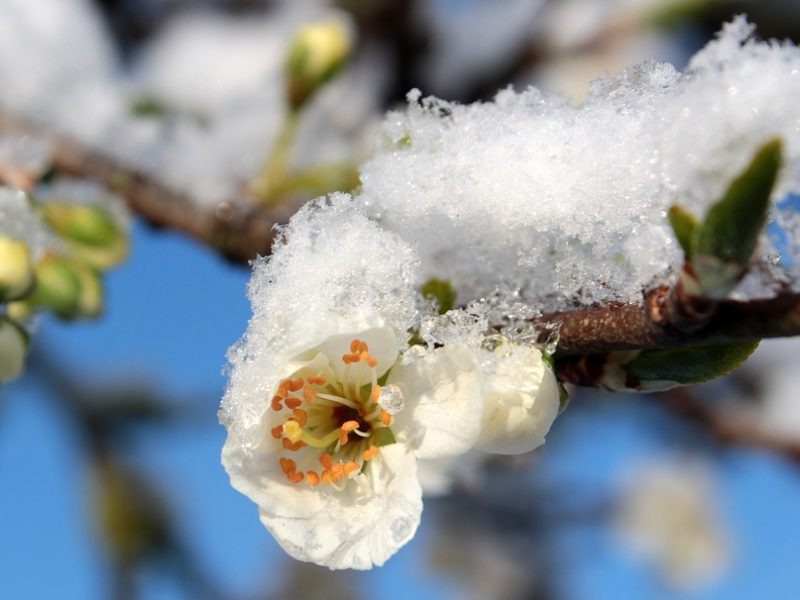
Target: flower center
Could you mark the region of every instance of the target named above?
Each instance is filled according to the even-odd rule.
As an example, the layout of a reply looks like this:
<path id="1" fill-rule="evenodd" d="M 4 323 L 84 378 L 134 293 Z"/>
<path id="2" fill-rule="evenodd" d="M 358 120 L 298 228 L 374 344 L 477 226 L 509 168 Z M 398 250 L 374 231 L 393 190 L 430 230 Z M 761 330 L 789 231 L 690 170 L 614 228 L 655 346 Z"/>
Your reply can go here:
<path id="1" fill-rule="evenodd" d="M 313 486 L 323 484 L 342 489 L 348 480 L 367 470 L 369 463 L 380 454 L 379 447 L 395 442 L 390 428 L 398 401 L 402 406 L 402 394 L 396 385 L 380 386 L 377 381 L 376 367 L 378 362 L 370 355 L 367 343 L 355 338 L 350 345 L 350 353 L 339 358 L 344 364 L 340 381 L 328 368 L 319 372 L 282 380 L 272 400 L 272 409 L 279 413 L 283 421 L 271 429 L 271 436 L 282 441 L 279 464 L 288 481 L 298 484 L 304 481 Z"/>

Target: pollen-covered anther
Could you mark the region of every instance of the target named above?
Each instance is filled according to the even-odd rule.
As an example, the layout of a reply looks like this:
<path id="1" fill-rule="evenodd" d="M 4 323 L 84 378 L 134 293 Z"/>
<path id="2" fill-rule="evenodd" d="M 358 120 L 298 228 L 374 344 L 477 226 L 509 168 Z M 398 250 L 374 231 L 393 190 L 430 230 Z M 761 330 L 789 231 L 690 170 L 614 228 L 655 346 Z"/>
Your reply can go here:
<path id="1" fill-rule="evenodd" d="M 380 449 L 372 444 L 368 449 L 364 451 L 362 456 L 365 461 L 369 461 L 371 460 L 380 453 Z"/>
<path id="2" fill-rule="evenodd" d="M 374 404 L 378 403 L 381 392 L 381 385 L 375 385 L 372 389 L 369 398 L 369 403 Z"/>
<path id="3" fill-rule="evenodd" d="M 283 426 L 282 424 L 275 427 L 274 427 L 270 430 L 271 432 L 272 437 L 276 439 L 280 439 L 283 435 Z"/>
<path id="4" fill-rule="evenodd" d="M 301 400 L 297 398 L 289 398 L 285 400 L 285 402 L 286 406 L 290 409 L 296 409 L 302 404 L 302 400 Z"/>
<path id="5" fill-rule="evenodd" d="M 281 403 L 282 399 L 280 395 L 275 395 L 272 400 L 271 406 L 274 411 L 279 411 L 283 408 Z"/>
<path id="6" fill-rule="evenodd" d="M 311 385 L 313 385 L 320 386 L 325 385 L 326 381 L 325 379 L 321 377 L 311 376 L 306 379 L 307 383 Z"/>
<path id="7" fill-rule="evenodd" d="M 391 425 L 392 421 L 392 417 L 390 413 L 384 409 L 381 409 L 380 416 L 381 423 L 387 426 Z"/>
<path id="8" fill-rule="evenodd" d="M 311 388 L 307 386 L 303 388 L 303 398 L 308 404 L 312 404 L 314 399 L 317 395 L 316 391 Z M 309 383 L 312 380 L 309 378 Z M 321 385 L 320 383 L 316 385 Z"/>
<path id="9" fill-rule="evenodd" d="M 308 471 L 306 474 L 306 479 L 311 486 L 313 487 L 317 486 L 320 482 L 320 476 L 314 471 Z"/>
<path id="10" fill-rule="evenodd" d="M 302 409 L 296 408 L 292 411 L 293 419 L 302 427 L 306 425 L 308 418 L 308 413 Z"/>
<path id="11" fill-rule="evenodd" d="M 292 451 L 298 451 L 307 445 L 302 441 L 292 442 L 287 438 L 282 438 L 282 444 L 283 448 Z"/>

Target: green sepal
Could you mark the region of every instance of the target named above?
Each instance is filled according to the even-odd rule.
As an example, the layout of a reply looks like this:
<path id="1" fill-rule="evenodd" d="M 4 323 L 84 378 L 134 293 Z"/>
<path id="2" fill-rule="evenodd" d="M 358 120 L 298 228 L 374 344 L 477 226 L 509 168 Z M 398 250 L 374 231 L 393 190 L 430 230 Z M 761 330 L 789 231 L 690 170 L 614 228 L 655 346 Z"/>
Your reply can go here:
<path id="1" fill-rule="evenodd" d="M 759 342 L 755 341 L 675 349 L 644 350 L 634 359 L 623 366 L 626 373 L 642 382 L 671 382 L 681 385 L 703 383 L 728 374 L 743 364 L 756 348 Z"/>
<path id="2" fill-rule="evenodd" d="M 552 372 L 555 372 L 555 361 L 553 355 L 543 350 L 541 350 L 542 359 Z"/>
<path id="3" fill-rule="evenodd" d="M 396 443 L 396 440 L 390 428 L 386 427 L 381 427 L 379 428 L 373 429 L 372 433 L 369 439 L 371 443 L 377 447 L 387 446 Z"/>
<path id="4" fill-rule="evenodd" d="M 424 297 L 429 299 L 433 299 L 437 302 L 440 314 L 444 314 L 450 310 L 455 306 L 456 298 L 456 293 L 451 283 L 447 281 L 433 278 L 427 281 L 421 288 L 421 292 Z"/>
<path id="5" fill-rule="evenodd" d="M 782 144 L 778 138 L 764 145 L 756 154 L 748 166 L 730 185 L 721 200 L 710 208 L 702 224 L 696 231 L 693 246 L 695 256 L 707 256 L 714 257 L 725 263 L 738 263 L 744 271 L 747 267 L 767 220 L 770 196 L 781 165 Z"/>
<path id="6" fill-rule="evenodd" d="M 35 268 L 37 284 L 32 300 L 38 306 L 43 306 L 62 318 L 74 318 L 79 311 L 81 288 L 81 283 L 79 277 L 70 267 L 66 260 L 56 257 L 50 257 L 42 260 Z"/>
<path id="7" fill-rule="evenodd" d="M 559 406 L 558 415 L 562 414 L 568 406 L 570 402 L 570 397 L 564 385 L 560 382 L 558 382 L 559 394 Z"/>
<path id="8" fill-rule="evenodd" d="M 111 214 L 106 210 L 99 207 L 86 205 L 52 202 L 43 205 L 41 209 L 44 218 L 47 223 L 56 233 L 70 241 L 93 247 L 104 248 L 114 244 L 122 234 Z"/>
<path id="9" fill-rule="evenodd" d="M 696 232 L 700 224 L 697 217 L 679 205 L 674 205 L 669 209 L 668 216 L 669 221 L 678 242 L 682 249 L 687 260 L 691 259 L 693 255 L 693 243 Z"/>

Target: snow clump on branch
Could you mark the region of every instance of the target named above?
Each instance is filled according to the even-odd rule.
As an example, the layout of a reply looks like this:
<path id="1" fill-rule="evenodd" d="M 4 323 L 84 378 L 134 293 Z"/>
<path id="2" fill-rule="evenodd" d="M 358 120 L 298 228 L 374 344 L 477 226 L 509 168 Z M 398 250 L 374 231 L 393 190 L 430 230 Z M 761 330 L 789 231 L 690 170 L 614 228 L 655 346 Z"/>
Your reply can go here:
<path id="1" fill-rule="evenodd" d="M 634 301 L 670 269 L 679 268 L 683 258 L 665 215 L 671 205 L 679 203 L 701 217 L 766 141 L 779 136 L 784 142 L 785 162 L 774 200 L 800 189 L 800 109 L 795 99 L 800 95 L 800 51 L 795 45 L 755 41 L 753 25 L 738 17 L 693 58 L 683 74 L 666 63 L 646 63 L 620 76 L 595 80 L 585 103 L 576 107 L 558 95 L 547 95 L 532 87 L 521 93 L 501 91 L 493 102 L 459 106 L 412 92 L 408 111 L 389 114 L 384 126 L 386 144 L 361 170 L 362 188 L 359 198 L 382 226 L 414 244 L 422 260 L 423 275 L 452 281 L 460 299 L 480 298 L 498 288 L 520 290 L 525 301 L 545 312 L 600 301 Z M 775 251 L 765 233 L 758 257 L 773 260 Z M 753 285 L 748 294 L 769 294 Z"/>

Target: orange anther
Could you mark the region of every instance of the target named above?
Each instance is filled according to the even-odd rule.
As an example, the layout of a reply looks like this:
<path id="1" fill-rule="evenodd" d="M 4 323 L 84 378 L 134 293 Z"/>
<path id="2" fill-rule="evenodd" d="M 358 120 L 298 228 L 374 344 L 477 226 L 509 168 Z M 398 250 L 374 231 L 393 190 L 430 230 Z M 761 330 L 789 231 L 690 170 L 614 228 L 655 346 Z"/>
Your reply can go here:
<path id="1" fill-rule="evenodd" d="M 297 483 L 301 482 L 304 478 L 304 473 L 295 471 L 288 475 L 287 476 L 292 483 Z"/>
<path id="2" fill-rule="evenodd" d="M 303 398 L 307 403 L 312 404 L 315 397 L 316 397 L 316 393 L 313 389 L 309 387 L 305 387 L 303 390 Z"/>
<path id="3" fill-rule="evenodd" d="M 333 481 L 332 475 L 331 475 L 330 471 L 324 471 L 321 478 L 323 484 L 331 484 Z"/>
<path id="4" fill-rule="evenodd" d="M 283 425 L 278 425 L 270 430 L 272 437 L 279 439 L 281 438 L 283 431 Z"/>
<path id="5" fill-rule="evenodd" d="M 381 409 L 380 416 L 381 421 L 384 425 L 389 426 L 392 422 L 392 417 L 390 413 L 383 409 Z"/>
<path id="6" fill-rule="evenodd" d="M 326 382 L 325 378 L 313 376 L 308 378 L 307 377 L 307 382 L 312 385 L 323 386 Z"/>
<path id="7" fill-rule="evenodd" d="M 302 378 L 297 379 L 289 382 L 287 387 L 289 391 L 294 392 L 299 391 L 304 386 Z"/>
<path id="8" fill-rule="evenodd" d="M 296 464 L 293 460 L 281 457 L 279 461 L 281 469 L 287 476 L 291 473 L 295 472 L 296 468 Z"/>
<path id="9" fill-rule="evenodd" d="M 340 427 L 341 430 L 347 432 L 355 430 L 359 428 L 359 422 L 354 420 L 348 420 L 343 423 Z"/>
<path id="10" fill-rule="evenodd" d="M 273 410 L 278 411 L 282 410 L 281 399 L 280 397 L 276 395 L 277 396 L 273 397 L 271 406 Z"/>
<path id="11" fill-rule="evenodd" d="M 312 471 L 307 471 L 306 476 L 307 480 L 310 485 L 316 487 L 320 482 L 320 476 L 316 472 Z"/>
<path id="12" fill-rule="evenodd" d="M 354 471 L 360 470 L 361 466 L 358 462 L 351 461 L 351 462 L 346 463 L 344 466 L 344 475 L 348 475 Z"/>
<path id="13" fill-rule="evenodd" d="M 319 461 L 322 466 L 326 469 L 330 469 L 332 465 L 332 457 L 328 452 L 324 452 L 320 454 Z"/>
<path id="14" fill-rule="evenodd" d="M 358 353 L 361 342 L 360 340 L 356 338 L 351 341 L 350 348 L 351 353 Z"/>
<path id="15" fill-rule="evenodd" d="M 359 355 L 359 360 L 365 361 L 371 367 L 375 367 L 377 364 L 377 360 L 372 357 L 368 352 L 362 351 Z"/>
<path id="16" fill-rule="evenodd" d="M 369 402 L 374 404 L 378 403 L 378 401 L 380 394 L 381 390 L 381 386 L 377 385 L 375 385 L 372 389 L 369 398 Z"/>
<path id="17" fill-rule="evenodd" d="M 282 447 L 290 451 L 297 451 L 301 449 L 307 445 L 304 442 L 300 440 L 296 442 L 292 442 L 287 438 L 282 438 Z"/>
<path id="18" fill-rule="evenodd" d="M 291 409 L 295 409 L 299 407 L 302 403 L 302 400 L 301 400 L 297 398 L 287 398 L 285 401 L 287 407 Z"/>
<path id="19" fill-rule="evenodd" d="M 341 477 L 345 474 L 345 466 L 341 463 L 334 463 L 331 468 L 330 471 L 334 479 L 335 480 Z"/>
<path id="20" fill-rule="evenodd" d="M 366 462 L 370 460 L 379 454 L 379 450 L 377 446 L 371 445 L 368 449 L 363 452 L 363 458 Z"/>
<path id="21" fill-rule="evenodd" d="M 339 435 L 339 445 L 342 446 L 346 445 L 349 441 L 348 434 L 346 431 L 342 430 Z"/>
<path id="22" fill-rule="evenodd" d="M 295 408 L 292 413 L 294 418 L 302 428 L 307 422 L 308 418 L 308 414 L 304 410 L 297 408 Z"/>

